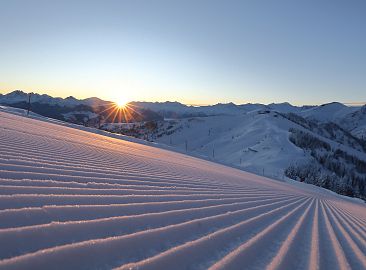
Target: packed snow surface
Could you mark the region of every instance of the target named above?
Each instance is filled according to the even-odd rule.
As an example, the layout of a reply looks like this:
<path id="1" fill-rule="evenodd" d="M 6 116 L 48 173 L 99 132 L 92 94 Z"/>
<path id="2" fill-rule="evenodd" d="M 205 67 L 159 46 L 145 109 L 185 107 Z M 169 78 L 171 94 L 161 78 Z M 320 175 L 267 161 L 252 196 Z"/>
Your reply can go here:
<path id="1" fill-rule="evenodd" d="M 284 183 L 206 161 L 150 146 L 104 136 L 48 122 L 0 112 L 0 269 L 208 269 L 366 269 L 366 208 L 363 202 L 343 197 L 319 188 L 299 183 Z"/>

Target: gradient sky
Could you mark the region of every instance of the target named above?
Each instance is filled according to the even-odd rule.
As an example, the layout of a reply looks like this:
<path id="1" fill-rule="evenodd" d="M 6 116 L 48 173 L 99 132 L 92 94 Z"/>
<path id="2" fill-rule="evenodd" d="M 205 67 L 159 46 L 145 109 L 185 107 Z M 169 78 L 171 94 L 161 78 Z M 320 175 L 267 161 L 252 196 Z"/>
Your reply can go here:
<path id="1" fill-rule="evenodd" d="M 148 0 L 114 1 L 108 0 L 66 1 L 0 0 L 0 94 L 19 89 L 64 97 L 71 95 L 80 98 L 95 96 L 112 101 L 120 99 L 154 101 L 176 100 L 187 104 L 207 104 L 232 101 L 236 103 L 258 102 L 265 103 L 288 101 L 295 104 L 318 104 L 332 101 L 349 102 L 366 102 L 366 0 L 307 0 L 301 1 L 293 0 L 211 1 L 195 0 L 168 1 Z"/>

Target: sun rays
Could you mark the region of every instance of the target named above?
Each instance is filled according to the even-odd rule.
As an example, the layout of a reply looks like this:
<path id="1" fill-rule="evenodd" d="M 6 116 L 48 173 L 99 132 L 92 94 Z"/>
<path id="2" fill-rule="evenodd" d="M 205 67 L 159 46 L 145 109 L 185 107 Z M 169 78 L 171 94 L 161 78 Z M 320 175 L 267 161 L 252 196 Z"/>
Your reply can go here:
<path id="1" fill-rule="evenodd" d="M 125 98 L 119 98 L 118 101 L 114 102 L 116 103 L 114 104 L 120 108 L 125 108 L 127 106 L 128 102 Z"/>
<path id="2" fill-rule="evenodd" d="M 105 121 L 107 121 L 111 123 L 115 123 L 116 122 L 120 123 L 125 122 L 127 123 L 137 121 L 136 116 L 140 116 L 139 112 L 132 107 L 135 107 L 131 104 L 122 100 L 117 101 L 119 102 L 112 102 L 108 104 L 107 103 L 107 108 L 101 111 L 100 114 L 107 113 L 109 113 L 104 117 Z"/>

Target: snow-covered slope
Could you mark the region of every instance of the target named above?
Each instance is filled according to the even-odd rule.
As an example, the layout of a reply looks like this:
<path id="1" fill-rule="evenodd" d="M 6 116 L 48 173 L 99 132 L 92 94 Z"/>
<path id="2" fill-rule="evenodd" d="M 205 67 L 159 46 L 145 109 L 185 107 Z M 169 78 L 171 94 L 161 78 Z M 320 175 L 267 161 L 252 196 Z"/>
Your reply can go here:
<path id="1" fill-rule="evenodd" d="M 303 117 L 320 121 L 327 122 L 336 122 L 340 119 L 344 117 L 348 114 L 353 112 L 359 109 L 358 107 L 350 107 L 338 102 L 331 102 L 333 103 L 329 103 L 314 107 L 307 109 L 297 113 Z"/>
<path id="2" fill-rule="evenodd" d="M 344 127 L 348 130 L 355 136 L 366 139 L 366 104 L 359 109 L 358 110 L 348 114 L 339 120 L 338 123 Z"/>
<path id="3" fill-rule="evenodd" d="M 364 203 L 339 196 L 325 190 L 299 183 L 283 183 L 206 161 L 153 147 L 107 137 L 55 124 L 6 113 L 0 111 L 0 269 L 108 269 L 112 268 L 129 269 L 273 269 L 366 269 L 366 208 Z"/>
<path id="4" fill-rule="evenodd" d="M 241 168 L 248 171 L 278 179 L 282 179 L 284 174 L 284 170 L 291 165 L 305 163 L 311 159 L 310 153 L 305 153 L 304 150 L 297 147 L 289 140 L 290 129 L 294 129 L 303 130 L 316 137 L 320 136 L 315 131 L 321 131 L 322 125 L 319 125 L 317 129 L 311 130 L 307 129 L 283 115 L 275 111 L 265 110 L 258 110 L 235 116 L 224 115 L 207 117 L 182 119 L 171 121 L 161 127 L 154 141 L 165 144 L 189 153 L 193 155 L 200 155 L 225 164 Z M 338 140 L 342 143 L 339 143 L 336 138 L 332 140 L 326 137 L 320 137 L 335 149 L 340 148 L 344 151 L 356 156 L 363 160 L 366 160 L 366 154 L 361 151 L 362 147 L 353 142 L 355 147 L 351 148 L 344 139 L 344 134 L 339 135 L 345 142 Z"/>
<path id="5" fill-rule="evenodd" d="M 187 152 L 194 155 L 201 155 L 223 163 L 233 165 L 255 173 L 282 179 L 283 171 L 296 160 L 300 163 L 304 158 L 303 151 L 289 141 L 289 128 L 296 126 L 296 124 L 282 117 L 274 111 L 259 110 L 244 114 L 233 116 L 226 115 L 207 117 L 176 120 L 174 126 L 170 131 L 177 130 L 174 132 L 157 137 L 156 141 L 183 150 L 187 148 Z"/>

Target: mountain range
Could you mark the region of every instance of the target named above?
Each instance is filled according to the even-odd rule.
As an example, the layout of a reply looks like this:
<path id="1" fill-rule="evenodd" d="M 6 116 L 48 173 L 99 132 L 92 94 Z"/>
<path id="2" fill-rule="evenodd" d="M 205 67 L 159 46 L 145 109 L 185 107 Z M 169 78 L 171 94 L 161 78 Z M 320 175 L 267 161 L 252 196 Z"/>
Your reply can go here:
<path id="1" fill-rule="evenodd" d="M 366 105 L 362 106 L 347 106 L 338 102 L 334 102 L 316 106 L 295 106 L 287 102 L 281 103 L 272 103 L 267 105 L 258 103 L 254 104 L 250 103 L 238 105 L 231 103 L 219 103 L 214 105 L 202 106 L 191 106 L 182 104 L 178 102 L 139 102 L 134 101 L 127 104 L 137 112 L 136 121 L 160 120 L 169 118 L 178 119 L 190 117 L 202 117 L 222 115 L 239 115 L 258 110 L 269 111 L 275 111 L 281 113 L 295 113 L 304 118 L 324 122 L 333 122 L 338 124 L 357 137 L 360 138 L 366 137 Z M 88 121 L 101 115 L 104 110 L 104 115 L 108 115 L 108 109 L 113 106 L 113 102 L 94 97 L 83 99 L 77 99 L 71 96 L 66 98 L 52 97 L 45 94 L 32 94 L 31 99 L 31 110 L 42 115 L 47 116 L 54 117 L 60 120 L 73 121 L 79 124 L 88 124 Z M 28 106 L 28 94 L 20 90 L 16 90 L 7 94 L 0 94 L 0 104 L 26 109 Z M 104 122 L 112 122 L 111 119 L 105 119 Z M 118 122 L 117 118 L 114 122 Z"/>
<path id="2" fill-rule="evenodd" d="M 121 133 L 167 145 L 173 149 L 207 159 L 280 180 L 293 179 L 324 187 L 341 194 L 366 199 L 366 122 L 366 106 L 353 107 L 336 102 L 315 106 L 295 106 L 288 103 L 270 104 L 247 104 L 237 105 L 232 103 L 207 106 L 189 106 L 176 102 L 130 102 L 127 106 L 133 109 L 136 121 L 144 122 L 153 120 L 156 124 L 153 128 L 142 125 L 127 131 L 117 123 L 106 125 L 100 125 L 100 118 L 104 118 L 104 123 L 119 122 L 114 119 L 104 117 L 109 111 L 110 102 L 95 98 L 80 100 L 70 97 L 64 99 L 35 94 L 31 98 L 31 110 L 45 116 L 75 123 L 97 127 L 110 131 Z M 6 95 L 0 95 L 0 104 L 26 109 L 28 95 L 21 91 L 15 91 Z"/>

